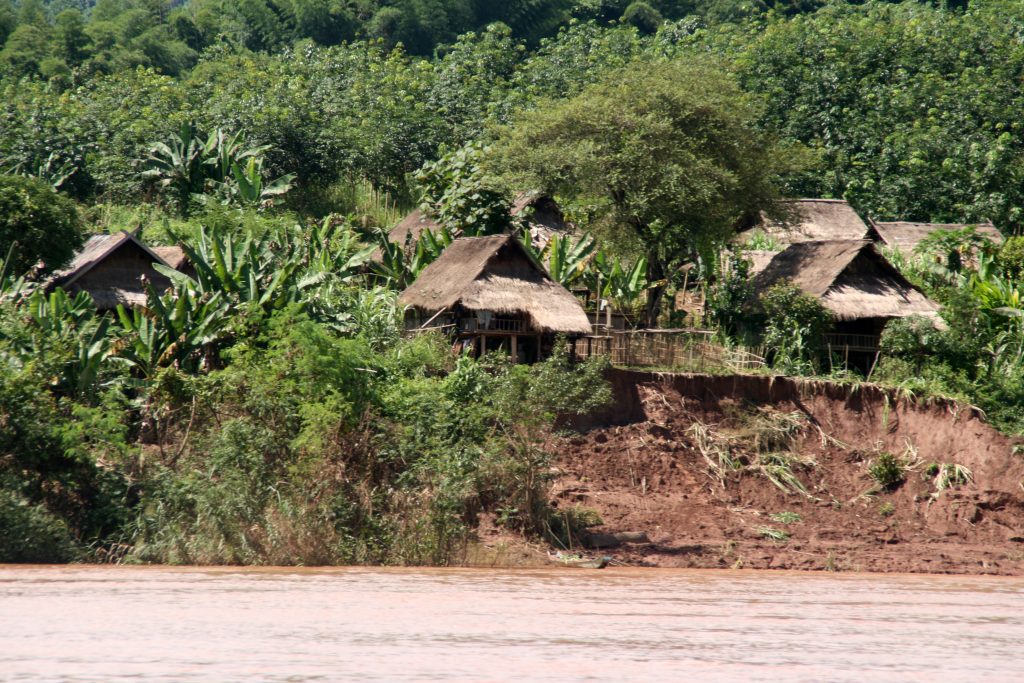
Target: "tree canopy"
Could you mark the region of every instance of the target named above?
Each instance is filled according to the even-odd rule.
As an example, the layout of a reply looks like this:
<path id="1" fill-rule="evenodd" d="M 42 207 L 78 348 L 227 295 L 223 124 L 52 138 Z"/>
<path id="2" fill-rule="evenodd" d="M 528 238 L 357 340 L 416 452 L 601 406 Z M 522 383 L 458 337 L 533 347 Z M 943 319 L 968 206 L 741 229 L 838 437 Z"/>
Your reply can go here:
<path id="1" fill-rule="evenodd" d="M 38 261 L 43 261 L 48 269 L 63 266 L 83 242 L 83 226 L 79 218 L 75 204 L 69 199 L 58 194 L 46 183 L 38 179 L 18 176 L 0 176 L 0 260 L 6 260 L 7 254 L 12 254 L 7 264 L 11 272 L 18 274 L 31 267 Z"/>
<path id="2" fill-rule="evenodd" d="M 546 102 L 515 120 L 504 132 L 498 146 L 500 162 L 523 187 L 538 187 L 565 197 L 596 201 L 611 222 L 611 230 L 627 231 L 647 257 L 649 282 L 662 281 L 686 260 L 694 258 L 708 245 L 722 243 L 744 218 L 772 206 L 779 156 L 770 140 L 755 127 L 759 110 L 755 101 L 741 91 L 735 79 L 712 61 L 664 62 L 639 65 L 615 71 L 570 100 Z M 656 318 L 663 285 L 651 289 L 648 305 L 649 320 Z"/>

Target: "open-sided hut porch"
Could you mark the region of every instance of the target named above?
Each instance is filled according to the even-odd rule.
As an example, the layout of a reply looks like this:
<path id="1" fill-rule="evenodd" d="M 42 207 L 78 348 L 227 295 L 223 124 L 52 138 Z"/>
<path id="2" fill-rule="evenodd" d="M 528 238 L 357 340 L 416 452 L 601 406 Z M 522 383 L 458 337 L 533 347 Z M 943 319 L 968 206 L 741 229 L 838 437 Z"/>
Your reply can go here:
<path id="1" fill-rule="evenodd" d="M 508 353 L 515 362 L 535 362 L 549 355 L 558 334 L 573 339 L 589 334 L 591 325 L 581 304 L 570 292 L 549 277 L 545 270 L 526 252 L 515 237 L 508 235 L 456 239 L 436 261 L 425 268 L 415 282 L 401 294 L 399 302 L 406 307 L 405 329 L 416 331 L 441 329 L 452 335 L 459 346 L 477 355 L 488 352 Z"/>

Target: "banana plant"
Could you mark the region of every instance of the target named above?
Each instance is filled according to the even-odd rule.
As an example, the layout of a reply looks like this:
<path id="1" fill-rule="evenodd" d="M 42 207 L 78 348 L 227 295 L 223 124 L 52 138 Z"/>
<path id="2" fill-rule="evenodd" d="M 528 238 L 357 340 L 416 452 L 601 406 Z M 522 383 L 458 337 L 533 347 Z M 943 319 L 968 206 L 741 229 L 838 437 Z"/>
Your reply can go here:
<path id="1" fill-rule="evenodd" d="M 631 265 L 625 267 L 618 257 L 612 259 L 604 251 L 595 253 L 583 278 L 589 289 L 597 294 L 599 299 L 606 299 L 617 309 L 623 312 L 635 311 L 642 303 L 645 295 L 651 284 L 647 278 L 647 259 L 641 256 Z"/>
<path id="2" fill-rule="evenodd" d="M 211 177 L 218 182 L 222 182 L 232 177 L 233 173 L 233 167 L 250 159 L 256 158 L 261 159 L 272 147 L 268 145 L 245 147 L 245 137 L 241 131 L 232 134 L 228 133 L 219 128 L 212 133 L 205 146 L 207 157 L 206 163 L 213 167 Z"/>
<path id="3" fill-rule="evenodd" d="M 424 230 L 414 243 L 410 235 L 404 245 L 388 241 L 386 233 L 379 235 L 379 248 L 381 252 L 381 258 L 379 262 L 372 264 L 372 270 L 392 288 L 401 290 L 409 286 L 419 275 L 426 266 L 435 261 L 454 239 L 449 228 L 442 228 L 438 231 Z"/>
<path id="4" fill-rule="evenodd" d="M 9 271 L 8 263 L 11 264 L 11 258 L 17 243 L 12 243 L 8 248 L 6 256 L 0 263 L 0 302 L 7 300 L 18 300 L 26 289 L 26 282 L 24 276 L 14 277 Z"/>
<path id="5" fill-rule="evenodd" d="M 231 320 L 227 305 L 220 293 L 209 295 L 197 295 L 186 287 L 159 296 L 147 283 L 147 307 L 127 309 L 122 305 L 117 306 L 117 316 L 124 333 L 116 350 L 115 355 L 144 378 L 151 378 L 160 367 L 174 366 L 193 371 L 199 369 L 225 331 Z"/>
<path id="6" fill-rule="evenodd" d="M 229 186 L 229 194 L 233 196 L 240 205 L 247 206 L 265 208 L 272 206 L 275 200 L 292 189 L 295 174 L 287 174 L 267 183 L 263 177 L 263 158 L 250 157 L 244 165 L 233 163 L 231 167 L 231 171 L 234 183 Z"/>
<path id="7" fill-rule="evenodd" d="M 296 231 L 290 235 L 285 246 L 288 253 L 301 255 L 301 259 L 307 278 L 327 274 L 336 281 L 347 282 L 361 275 L 376 247 L 363 244 L 351 226 L 338 220 L 335 216 L 327 216 L 308 231 Z"/>
<path id="8" fill-rule="evenodd" d="M 270 237 L 247 237 L 240 245 L 235 236 L 221 233 L 209 233 L 202 228 L 194 244 L 182 243 L 182 248 L 196 272 L 196 278 L 158 264 L 153 267 L 171 279 L 177 285 L 201 295 L 221 294 L 229 303 L 255 304 L 266 311 L 275 310 L 299 299 L 295 276 L 300 266 L 299 260 L 291 253 L 279 259 Z"/>
<path id="9" fill-rule="evenodd" d="M 202 141 L 190 123 L 184 123 L 168 142 L 157 142 L 151 146 L 144 161 L 148 168 L 141 174 L 145 178 L 155 180 L 160 187 L 167 188 L 173 192 L 181 210 L 185 214 L 193 194 L 201 194 L 209 176 L 208 167 L 208 160 L 213 150 L 209 147 L 210 140 Z"/>
<path id="10" fill-rule="evenodd" d="M 348 311 L 355 280 L 362 278 L 375 247 L 362 244 L 352 227 L 332 216 L 327 217 L 307 232 L 294 231 L 283 246 L 283 251 L 297 256 L 302 264 L 303 272 L 297 283 L 306 311 L 315 319 L 343 333 L 351 331 L 351 316 Z"/>
<path id="11" fill-rule="evenodd" d="M 579 240 L 574 241 L 568 236 L 553 235 L 545 248 L 543 253 L 546 257 L 548 272 L 552 278 L 564 286 L 568 286 L 581 277 L 586 270 L 588 262 L 596 250 L 596 243 L 594 239 L 589 233 L 585 233 Z"/>
<path id="12" fill-rule="evenodd" d="M 524 228 L 518 236 L 521 246 L 536 262 L 544 266 L 552 278 L 564 286 L 568 286 L 586 274 L 589 262 L 596 251 L 596 242 L 590 233 L 586 233 L 574 242 L 571 237 L 554 234 L 543 249 L 537 249 L 533 244 L 529 228 Z"/>
<path id="13" fill-rule="evenodd" d="M 61 349 L 65 359 L 55 385 L 58 390 L 80 396 L 87 395 L 93 387 L 109 355 L 111 346 L 110 318 L 98 315 L 90 295 L 81 292 L 71 295 L 59 288 L 48 294 L 39 288 L 20 302 L 19 308 L 25 315 L 26 325 L 23 329 L 27 334 L 12 340 L 20 358 L 27 360 L 43 357 L 47 348 Z"/>
<path id="14" fill-rule="evenodd" d="M 51 152 L 46 159 L 31 165 L 24 161 L 12 165 L 0 171 L 3 175 L 18 175 L 35 178 L 46 182 L 56 191 L 79 170 L 71 161 L 62 160 L 55 152 Z"/>

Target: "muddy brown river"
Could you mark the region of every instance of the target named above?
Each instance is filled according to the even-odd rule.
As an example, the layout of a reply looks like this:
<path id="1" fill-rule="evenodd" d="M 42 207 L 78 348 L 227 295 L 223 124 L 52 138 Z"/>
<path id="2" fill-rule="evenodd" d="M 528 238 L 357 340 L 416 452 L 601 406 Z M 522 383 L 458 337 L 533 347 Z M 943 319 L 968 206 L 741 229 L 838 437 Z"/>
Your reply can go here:
<path id="1" fill-rule="evenodd" d="M 1024 681 L 1024 579 L 630 569 L 533 571 L 485 570 L 275 569 L 271 570 L 0 566 L 0 681 L 690 681 Z"/>

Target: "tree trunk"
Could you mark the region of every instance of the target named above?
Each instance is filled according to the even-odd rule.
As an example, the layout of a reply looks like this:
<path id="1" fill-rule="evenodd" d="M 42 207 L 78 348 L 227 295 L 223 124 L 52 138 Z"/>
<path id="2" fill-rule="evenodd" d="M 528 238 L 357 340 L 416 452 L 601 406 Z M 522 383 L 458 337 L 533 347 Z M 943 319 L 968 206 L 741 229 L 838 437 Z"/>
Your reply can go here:
<path id="1" fill-rule="evenodd" d="M 666 289 L 664 268 L 661 261 L 656 253 L 652 251 L 647 254 L 647 277 L 648 283 L 658 283 L 648 289 L 645 309 L 644 322 L 645 327 L 650 328 L 656 327 L 660 312 L 662 299 Z"/>

